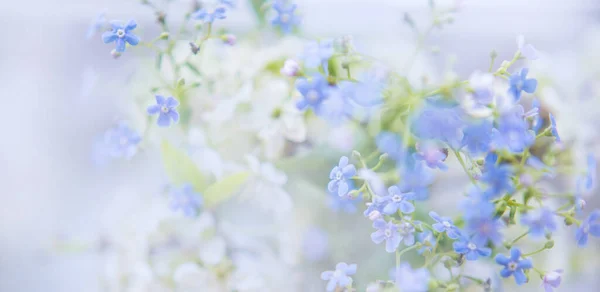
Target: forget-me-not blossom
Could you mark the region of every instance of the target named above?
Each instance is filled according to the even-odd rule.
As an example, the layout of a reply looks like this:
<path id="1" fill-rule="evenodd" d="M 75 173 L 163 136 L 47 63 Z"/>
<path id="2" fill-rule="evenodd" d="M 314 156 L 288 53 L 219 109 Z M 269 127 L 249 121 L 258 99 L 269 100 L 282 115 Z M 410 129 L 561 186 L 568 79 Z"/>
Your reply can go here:
<path id="1" fill-rule="evenodd" d="M 321 279 L 329 282 L 326 287 L 326 291 L 335 291 L 336 287 L 343 288 L 348 286 L 352 284 L 352 279 L 350 276 L 355 274 L 357 269 L 357 264 L 352 264 L 348 265 L 346 262 L 341 262 L 336 265 L 335 271 L 326 271 L 321 274 Z"/>
<path id="2" fill-rule="evenodd" d="M 497 263 L 504 266 L 500 273 L 501 277 L 507 278 L 514 275 L 515 280 L 518 286 L 524 284 L 527 280 L 524 270 L 530 269 L 533 267 L 532 263 L 530 259 L 521 259 L 521 252 L 519 248 L 513 247 L 510 251 L 510 258 L 502 254 L 498 254 L 495 259 Z"/>
<path id="3" fill-rule="evenodd" d="M 121 22 L 115 21 L 111 21 L 112 30 L 103 33 L 102 38 L 103 42 L 107 44 L 114 42 L 116 43 L 116 47 L 115 51 L 120 53 L 124 52 L 126 47 L 126 43 L 128 43 L 132 46 L 138 45 L 140 38 L 131 32 L 137 27 L 137 23 L 133 20 L 130 20 L 125 26 Z"/>
<path id="4" fill-rule="evenodd" d="M 347 156 L 342 156 L 339 161 L 338 165 L 334 167 L 331 171 L 329 176 L 330 180 L 328 187 L 328 191 L 335 193 L 339 196 L 344 196 L 348 193 L 350 189 L 350 185 L 349 181 L 356 173 L 356 169 L 353 164 L 349 164 L 349 160 Z"/>
<path id="5" fill-rule="evenodd" d="M 159 95 L 155 96 L 156 101 L 156 105 L 152 105 L 147 108 L 147 113 L 151 115 L 157 114 L 159 115 L 157 123 L 160 127 L 165 127 L 170 126 L 171 122 L 176 123 L 179 121 L 179 114 L 175 108 L 180 104 L 177 100 L 172 97 L 164 98 L 166 97 Z"/>

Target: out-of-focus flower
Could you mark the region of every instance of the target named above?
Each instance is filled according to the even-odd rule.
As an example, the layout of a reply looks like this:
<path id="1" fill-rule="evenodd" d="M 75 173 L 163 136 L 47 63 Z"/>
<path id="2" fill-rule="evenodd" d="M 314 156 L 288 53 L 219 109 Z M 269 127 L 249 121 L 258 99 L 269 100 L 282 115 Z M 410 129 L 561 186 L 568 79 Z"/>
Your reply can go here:
<path id="1" fill-rule="evenodd" d="M 231 34 L 225 34 L 221 36 L 221 38 L 225 44 L 232 46 L 236 44 L 237 39 L 235 35 Z"/>
<path id="2" fill-rule="evenodd" d="M 209 240 L 203 243 L 200 249 L 199 256 L 200 259 L 204 265 L 215 266 L 222 262 L 226 255 L 227 249 L 225 240 L 221 237 L 217 236 L 212 238 Z"/>
<path id="3" fill-rule="evenodd" d="M 483 195 L 489 198 L 494 198 L 506 193 L 510 193 L 514 191 L 514 186 L 511 178 L 513 174 L 513 170 L 511 166 L 507 164 L 501 164 L 497 165 L 498 156 L 494 153 L 489 153 L 486 157 L 484 165 L 484 171 L 480 180 L 488 186 Z"/>
<path id="4" fill-rule="evenodd" d="M 344 262 L 341 262 L 336 265 L 335 271 L 326 271 L 321 274 L 321 279 L 329 282 L 326 287 L 326 291 L 335 291 L 336 287 L 343 288 L 348 286 L 352 284 L 352 279 L 350 276 L 355 274 L 357 269 L 357 264 L 351 264 L 349 265 Z"/>
<path id="5" fill-rule="evenodd" d="M 447 157 L 447 152 L 442 151 L 442 149 L 433 143 L 429 143 L 427 142 L 423 143 L 419 142 L 416 146 L 417 152 L 412 155 L 416 160 L 423 161 L 428 167 L 433 169 L 437 168 L 444 171 L 449 168 L 443 163 Z"/>
<path id="6" fill-rule="evenodd" d="M 338 196 L 344 196 L 349 192 L 350 186 L 348 181 L 356 174 L 356 169 L 354 165 L 348 163 L 349 161 L 348 157 L 342 156 L 339 161 L 338 165 L 333 168 L 330 173 L 329 177 L 331 181 L 329 182 L 328 186 L 328 190 L 338 194 Z"/>
<path id="7" fill-rule="evenodd" d="M 86 33 L 86 39 L 90 39 L 104 28 L 108 23 L 105 12 L 98 14 L 93 20 L 90 25 Z"/>
<path id="8" fill-rule="evenodd" d="M 398 186 L 392 186 L 388 188 L 388 195 L 382 198 L 381 197 L 381 202 L 384 206 L 382 211 L 386 214 L 395 214 L 399 209 L 402 213 L 409 214 L 414 212 L 415 208 L 413 204 L 409 201 L 415 194 L 410 192 L 405 193 L 401 192 Z"/>
<path id="9" fill-rule="evenodd" d="M 354 87 L 353 82 L 341 82 L 337 87 L 330 89 L 327 98 L 322 103 L 320 107 L 319 116 L 326 120 L 334 126 L 339 126 L 351 116 L 353 108 L 348 97 L 353 93 Z"/>
<path id="10" fill-rule="evenodd" d="M 600 221 L 599 223 L 600 215 L 600 210 L 594 210 L 588 217 L 588 218 L 584 220 L 576 231 L 575 238 L 579 247 L 583 247 L 587 245 L 588 237 L 588 233 L 595 237 L 600 237 Z"/>
<path id="11" fill-rule="evenodd" d="M 523 270 L 532 269 L 532 264 L 531 260 L 527 259 L 521 259 L 521 252 L 519 248 L 513 247 L 510 251 L 510 258 L 502 254 L 498 254 L 495 259 L 497 263 L 504 266 L 500 273 L 501 277 L 507 278 L 513 275 L 518 286 L 523 284 L 528 280 Z"/>
<path id="12" fill-rule="evenodd" d="M 124 158 L 129 159 L 135 155 L 137 151 L 138 145 L 140 143 L 141 139 L 140 135 L 136 132 L 130 128 L 126 122 L 120 122 L 117 126 L 110 129 L 105 132 L 104 137 L 104 142 L 107 147 L 109 155 L 116 158 Z"/>
<path id="13" fill-rule="evenodd" d="M 302 99 L 298 101 L 296 105 L 299 110 L 303 110 L 308 107 L 312 107 L 314 111 L 318 114 L 320 113 L 320 108 L 323 102 L 328 94 L 329 86 L 327 80 L 323 76 L 319 74 L 314 74 L 310 80 L 303 78 L 296 80 L 296 86 L 297 90 L 302 94 Z"/>
<path id="14" fill-rule="evenodd" d="M 487 106 L 493 103 L 494 99 L 493 83 L 494 79 L 493 75 L 489 73 L 483 73 L 479 71 L 475 71 L 470 77 L 469 81 L 472 91 L 467 93 L 462 101 L 462 106 L 464 110 L 472 116 L 477 117 L 486 117 L 492 114 L 492 110 Z"/>
<path id="15" fill-rule="evenodd" d="M 187 183 L 179 188 L 175 188 L 170 191 L 170 207 L 175 211 L 181 210 L 185 216 L 190 217 L 194 217 L 198 215 L 203 203 L 201 195 L 195 192 L 191 184 Z"/>
<path id="16" fill-rule="evenodd" d="M 430 276 L 429 271 L 425 268 L 413 269 L 408 263 L 404 263 L 395 269 L 395 286 L 403 292 L 423 292 L 428 291 L 428 284 Z"/>
<path id="17" fill-rule="evenodd" d="M 361 201 L 360 195 L 356 197 L 352 197 L 349 193 L 343 196 L 339 196 L 336 192 L 332 192 L 328 191 L 327 199 L 328 203 L 328 207 L 335 212 L 342 211 L 348 213 L 355 213 L 357 210 L 357 203 Z M 348 182 L 350 191 L 351 190 L 355 189 L 353 181 L 349 180 Z"/>
<path id="18" fill-rule="evenodd" d="M 487 257 L 491 255 L 492 251 L 491 249 L 485 246 L 486 241 L 481 240 L 474 238 L 469 238 L 466 234 L 462 234 L 453 244 L 453 248 L 455 252 L 460 254 L 464 254 L 466 259 L 470 261 L 474 261 L 481 257 Z"/>
<path id="19" fill-rule="evenodd" d="M 463 133 L 462 129 L 464 125 L 460 108 L 454 105 L 434 101 L 429 103 L 420 111 L 412 122 L 414 133 L 422 139 L 434 140 L 447 143 L 451 148 L 458 148 L 463 138 Z"/>
<path id="20" fill-rule="evenodd" d="M 419 254 L 423 254 L 426 251 L 432 251 L 433 247 L 436 245 L 436 241 L 435 237 L 431 231 L 427 230 L 425 230 L 425 231 L 418 234 L 417 237 L 418 241 L 422 244 L 422 246 L 418 251 Z"/>
<path id="21" fill-rule="evenodd" d="M 464 134 L 463 138 L 462 143 L 471 154 L 475 155 L 489 151 L 492 138 L 492 122 L 489 120 L 482 120 L 484 121 L 475 122 L 468 125 L 464 128 Z"/>
<path id="22" fill-rule="evenodd" d="M 428 213 L 430 214 L 429 215 L 432 219 L 436 221 L 432 226 L 436 231 L 441 233 L 445 231 L 447 236 L 452 239 L 456 239 L 460 236 L 460 232 L 458 228 L 454 225 L 453 220 L 448 217 L 443 217 L 439 216 L 436 212 L 432 211 Z"/>
<path id="23" fill-rule="evenodd" d="M 271 163 L 265 162 L 261 163 L 256 157 L 247 154 L 246 159 L 253 175 L 239 197 L 243 200 L 247 200 L 259 207 L 274 214 L 279 217 L 283 216 L 291 211 L 293 204 L 289 193 L 285 191 L 284 186 L 287 182 L 287 175 L 278 169 Z"/>
<path id="24" fill-rule="evenodd" d="M 524 118 L 524 111 L 522 105 L 516 105 L 509 108 L 503 112 L 497 120 L 497 126 L 492 131 L 492 145 L 497 149 L 505 149 L 515 153 L 523 152 L 525 148 L 533 144 L 535 140 L 535 135 L 533 131 L 529 130 L 529 126 L 527 122 Z"/>
<path id="25" fill-rule="evenodd" d="M 137 36 L 131 32 L 138 26 L 135 20 L 130 20 L 125 26 L 121 22 L 115 21 L 111 21 L 112 30 L 107 32 L 103 33 L 102 38 L 103 42 L 106 44 L 114 42 L 116 43 L 115 51 L 119 53 L 123 53 L 126 47 L 126 43 L 129 43 L 132 47 L 138 44 L 140 40 Z"/>
<path id="26" fill-rule="evenodd" d="M 402 140 L 400 136 L 394 133 L 390 132 L 383 131 L 376 136 L 375 141 L 377 147 L 380 152 L 388 154 L 389 157 L 397 162 L 403 161 L 406 153 Z"/>
<path id="27" fill-rule="evenodd" d="M 536 237 L 543 237 L 546 231 L 551 232 L 555 231 L 557 227 L 556 223 L 554 219 L 554 213 L 550 209 L 546 208 L 541 208 L 527 213 L 521 217 L 521 224 L 525 225 L 529 227 L 529 235 Z"/>
<path id="28" fill-rule="evenodd" d="M 159 115 L 158 119 L 157 124 L 162 127 L 168 127 L 171 123 L 171 121 L 176 124 L 179 120 L 179 114 L 175 108 L 179 105 L 179 102 L 172 97 L 165 98 L 165 97 L 160 95 L 155 95 L 156 104 L 148 107 L 147 110 L 148 114 L 152 115 L 157 114 Z"/>
<path id="29" fill-rule="evenodd" d="M 224 7 L 217 7 L 214 11 L 210 12 L 209 13 L 209 9 L 203 8 L 193 13 L 191 16 L 194 19 L 203 21 L 205 23 L 211 23 L 218 19 L 225 19 L 226 17 L 226 8 Z"/>
<path id="30" fill-rule="evenodd" d="M 300 59 L 304 61 L 304 66 L 308 68 L 316 68 L 322 66 L 325 72 L 327 73 L 327 63 L 329 59 L 334 53 L 333 40 L 323 40 L 319 42 L 311 42 L 305 46 L 303 53 L 300 55 Z"/>
<path id="31" fill-rule="evenodd" d="M 545 289 L 545 292 L 551 292 L 555 291 L 553 289 L 559 287 L 561 283 L 562 279 L 563 270 L 562 269 L 558 269 L 553 271 L 552 271 L 545 274 L 543 278 L 541 286 Z"/>
<path id="32" fill-rule="evenodd" d="M 173 274 L 173 280 L 178 290 L 185 291 L 197 291 L 205 289 L 211 291 L 219 291 L 223 289 L 222 285 L 219 281 L 217 274 L 201 267 L 197 263 L 191 262 L 187 262 L 177 266 Z"/>
<path id="33" fill-rule="evenodd" d="M 538 53 L 536 49 L 531 44 L 527 43 L 525 43 L 525 37 L 522 35 L 518 35 L 517 38 L 517 44 L 520 54 L 524 57 L 530 60 L 534 60 L 538 59 Z"/>
<path id="34" fill-rule="evenodd" d="M 509 83 L 510 87 L 508 93 L 513 97 L 516 102 L 521 98 L 521 92 L 524 91 L 531 94 L 531 93 L 535 92 L 537 85 L 537 80 L 532 78 L 527 80 L 527 75 L 529 70 L 528 68 L 524 68 L 517 72 L 516 72 L 509 77 Z"/>
<path id="35" fill-rule="evenodd" d="M 371 234 L 371 238 L 374 243 L 379 244 L 385 241 L 386 243 L 386 250 L 389 254 L 395 252 L 403 238 L 399 233 L 399 226 L 390 221 L 391 222 L 387 222 L 382 219 L 378 219 L 373 222 L 373 227 L 378 230 Z"/>
<path id="36" fill-rule="evenodd" d="M 277 15 L 272 19 L 271 24 L 276 27 L 279 27 L 283 33 L 290 33 L 295 27 L 299 25 L 301 19 L 294 13 L 297 7 L 297 4 L 286 5 L 282 1 L 278 1 L 273 5 L 273 9 L 277 12 Z"/>

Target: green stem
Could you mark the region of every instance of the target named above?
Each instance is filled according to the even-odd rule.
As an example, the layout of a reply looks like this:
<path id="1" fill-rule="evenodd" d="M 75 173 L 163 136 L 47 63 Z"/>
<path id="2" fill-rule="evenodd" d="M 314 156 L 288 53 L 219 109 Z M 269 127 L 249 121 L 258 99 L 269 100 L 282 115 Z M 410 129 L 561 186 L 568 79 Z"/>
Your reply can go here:
<path id="1" fill-rule="evenodd" d="M 534 255 L 543 251 L 547 249 L 544 245 L 543 247 L 533 252 L 521 255 L 523 256 L 521 257 L 525 257 L 529 256 Z"/>
<path id="2" fill-rule="evenodd" d="M 476 185 L 476 182 L 472 175 L 468 170 L 464 161 L 460 154 L 457 150 L 453 150 L 454 153 L 457 158 L 463 169 L 467 174 L 469 177 L 469 178 L 474 185 Z"/>
<path id="3" fill-rule="evenodd" d="M 511 246 L 515 244 L 515 243 L 529 234 L 529 231 L 526 232 L 517 237 L 511 242 Z"/>

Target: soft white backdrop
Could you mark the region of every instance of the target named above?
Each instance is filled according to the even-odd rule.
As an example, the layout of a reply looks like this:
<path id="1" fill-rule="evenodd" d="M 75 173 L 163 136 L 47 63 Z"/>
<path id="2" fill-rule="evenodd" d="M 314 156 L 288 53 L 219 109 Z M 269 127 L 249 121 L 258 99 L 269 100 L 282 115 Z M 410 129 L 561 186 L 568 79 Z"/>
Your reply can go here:
<path id="1" fill-rule="evenodd" d="M 3 30 L 0 45 L 0 93 L 3 109 L 0 119 L 0 181 L 2 188 L 0 195 L 0 291 L 95 291 L 101 269 L 96 255 L 55 255 L 49 252 L 52 237 L 62 234 L 90 236 L 102 231 L 98 223 L 119 188 L 130 186 L 139 189 L 143 181 L 130 182 L 131 177 L 143 177 L 148 180 L 157 179 L 159 170 L 140 161 L 126 167 L 112 167 L 108 175 L 93 168 L 90 159 L 90 149 L 95 135 L 107 127 L 119 113 L 118 101 L 127 98 L 126 79 L 135 64 L 133 60 L 114 61 L 107 55 L 108 49 L 99 39 L 85 40 L 84 36 L 90 22 L 99 12 L 106 11 L 111 17 L 123 19 L 136 18 L 145 35 L 151 35 L 155 28 L 152 13 L 132 0 L 95 0 L 19 1 L 5 0 L 0 2 L 0 24 Z M 439 45 L 444 54 L 431 60 L 436 66 L 444 67 L 450 53 L 456 55 L 458 73 L 465 76 L 477 67 L 486 66 L 490 49 L 496 49 L 502 58 L 509 58 L 515 48 L 515 34 L 522 33 L 542 51 L 556 53 L 572 51 L 587 31 L 597 27 L 600 17 L 600 2 L 592 0 L 565 1 L 561 0 L 466 0 L 454 24 L 432 35 L 427 43 Z M 427 1 L 377 0 L 298 0 L 298 5 L 305 15 L 304 28 L 308 35 L 321 36 L 355 35 L 358 46 L 381 55 L 393 56 L 407 51 L 404 44 L 414 41 L 410 32 L 402 23 L 402 13 L 409 12 L 417 22 L 427 19 Z M 230 15 L 226 23 L 235 29 L 242 31 L 254 22 L 246 5 Z M 90 94 L 81 82 L 94 76 L 97 72 L 97 85 Z"/>

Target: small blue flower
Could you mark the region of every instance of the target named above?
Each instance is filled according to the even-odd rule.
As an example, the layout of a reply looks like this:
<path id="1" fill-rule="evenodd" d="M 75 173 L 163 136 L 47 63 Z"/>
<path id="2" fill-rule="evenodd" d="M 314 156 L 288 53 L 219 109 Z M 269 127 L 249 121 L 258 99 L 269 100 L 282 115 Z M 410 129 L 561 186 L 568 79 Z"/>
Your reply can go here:
<path id="1" fill-rule="evenodd" d="M 395 269 L 394 281 L 396 288 L 403 292 L 424 292 L 429 291 L 429 280 L 430 276 L 429 271 L 425 268 L 413 269 L 408 263 L 404 263 Z"/>
<path id="2" fill-rule="evenodd" d="M 456 105 L 438 101 L 428 101 L 427 105 L 418 113 L 412 122 L 413 133 L 421 139 L 435 140 L 447 143 L 451 147 L 455 149 L 459 148 L 464 134 L 462 130 L 465 124 L 463 118 L 462 110 Z"/>
<path id="3" fill-rule="evenodd" d="M 339 197 L 347 195 L 350 189 L 349 181 L 356 173 L 356 169 L 354 165 L 348 163 L 349 161 L 348 157 L 342 156 L 339 161 L 338 165 L 334 167 L 331 171 L 329 176 L 331 180 L 328 185 L 328 190 L 331 192 L 336 193 Z"/>
<path id="4" fill-rule="evenodd" d="M 395 214 L 399 209 L 402 213 L 409 214 L 414 212 L 415 208 L 413 204 L 409 201 L 415 194 L 410 192 L 406 193 L 402 193 L 397 186 L 392 186 L 388 188 L 388 195 L 382 198 L 382 202 L 384 205 L 383 212 L 386 214 Z"/>
<path id="5" fill-rule="evenodd" d="M 432 219 L 436 221 L 432 226 L 436 231 L 441 233 L 445 231 L 447 236 L 452 239 L 456 239 L 460 236 L 460 232 L 458 228 L 456 227 L 451 219 L 447 217 L 443 217 L 439 216 L 436 212 L 432 211 L 428 213 L 430 214 L 429 215 Z"/>
<path id="6" fill-rule="evenodd" d="M 137 24 L 134 20 L 130 20 L 125 27 L 122 23 L 115 21 L 111 21 L 112 30 L 104 33 L 103 32 L 102 39 L 105 44 L 116 42 L 116 52 L 120 53 L 124 52 L 126 47 L 126 43 L 128 43 L 132 46 L 138 45 L 140 39 L 130 31 L 134 30 L 137 26 Z"/>
<path id="7" fill-rule="evenodd" d="M 502 113 L 500 117 L 497 119 L 496 128 L 492 130 L 492 143 L 496 149 L 505 149 L 515 153 L 520 153 L 535 142 L 535 133 L 529 129 L 529 126 L 524 117 L 524 111 L 522 105 L 517 105 Z"/>
<path id="8" fill-rule="evenodd" d="M 562 269 L 558 269 L 552 271 L 545 274 L 543 278 L 542 285 L 540 286 L 544 287 L 545 291 L 546 292 L 554 292 L 553 288 L 557 288 L 560 286 L 562 279 L 562 275 L 563 271 Z"/>
<path id="9" fill-rule="evenodd" d="M 466 231 L 473 235 L 473 239 L 486 243 L 484 242 L 490 241 L 496 245 L 502 244 L 503 237 L 500 231 L 504 226 L 502 222 L 498 218 L 494 218 L 493 213 L 485 215 L 483 213 L 479 216 L 473 216 L 467 219 L 466 220 Z"/>
<path id="10" fill-rule="evenodd" d="M 382 219 L 378 219 L 373 222 L 373 227 L 378 230 L 371 234 L 371 238 L 374 243 L 379 244 L 385 241 L 386 243 L 386 250 L 389 254 L 395 252 L 403 238 L 399 233 L 399 226 L 390 221 L 389 223 Z"/>
<path id="11" fill-rule="evenodd" d="M 434 174 L 432 170 L 425 166 L 424 161 L 415 161 L 412 156 L 408 156 L 403 165 L 401 164 L 400 174 L 401 180 L 400 184 L 398 185 L 401 190 L 406 191 L 410 191 L 414 193 L 412 200 L 416 200 L 420 201 L 428 199 L 428 185 L 431 184 L 434 178 Z"/>
<path id="12" fill-rule="evenodd" d="M 107 131 L 104 136 L 104 143 L 106 144 L 109 155 L 115 158 L 124 158 L 129 159 L 134 156 L 137 151 L 138 145 L 140 143 L 141 139 L 140 135 L 129 127 L 126 122 L 120 122 L 117 126 L 108 130 Z"/>
<path id="13" fill-rule="evenodd" d="M 359 82 L 352 82 L 353 86 L 353 90 L 351 95 L 349 95 L 350 99 L 360 106 L 365 107 L 372 107 L 377 106 L 383 103 L 383 91 L 385 87 L 385 80 L 381 73 L 376 70 L 370 70 L 370 71 L 362 75 Z"/>
<path id="14" fill-rule="evenodd" d="M 490 150 L 490 146 L 492 139 L 492 128 L 493 126 L 491 120 L 484 120 L 478 123 L 474 123 L 467 125 L 464 129 L 464 135 L 461 144 L 466 147 L 469 152 L 474 155 L 487 152 Z"/>
<path id="15" fill-rule="evenodd" d="M 360 195 L 356 197 L 352 197 L 348 194 L 343 196 L 339 196 L 337 192 L 328 191 L 328 197 L 327 195 L 328 205 L 330 209 L 335 212 L 342 211 L 346 213 L 355 213 L 357 210 L 357 204 L 362 200 Z M 347 182 L 349 186 L 349 190 L 355 189 L 353 180 L 348 180 Z"/>
<path id="16" fill-rule="evenodd" d="M 297 7 L 295 3 L 286 7 L 284 3 L 280 2 L 276 2 L 273 6 L 273 9 L 277 12 L 277 16 L 272 20 L 271 24 L 276 27 L 279 27 L 283 33 L 287 34 L 291 32 L 300 22 L 300 18 L 294 14 Z"/>
<path id="17" fill-rule="evenodd" d="M 414 223 L 407 220 L 410 217 L 406 217 L 399 223 L 398 227 L 399 227 L 398 231 L 402 239 L 405 246 L 410 246 L 414 245 L 415 241 L 415 233 L 416 229 L 414 224 L 421 224 L 417 221 L 414 221 Z"/>
<path id="18" fill-rule="evenodd" d="M 462 234 L 457 241 L 453 242 L 453 248 L 455 252 L 460 254 L 464 254 L 466 259 L 470 261 L 474 261 L 481 257 L 487 257 L 491 255 L 492 251 L 490 248 L 485 247 L 485 241 L 478 240 L 474 238 L 469 238 L 466 234 Z"/>
<path id="19" fill-rule="evenodd" d="M 424 230 L 426 231 L 420 233 L 417 235 L 417 239 L 422 245 L 422 246 L 418 251 L 419 254 L 423 254 L 426 251 L 432 251 L 433 248 L 436 244 L 436 240 L 432 232 L 428 230 Z"/>
<path id="20" fill-rule="evenodd" d="M 397 162 L 403 161 L 406 153 L 405 149 L 403 145 L 402 140 L 400 136 L 392 132 L 382 131 L 376 136 L 375 141 L 377 148 L 380 152 L 388 154 L 389 157 Z"/>
<path id="21" fill-rule="evenodd" d="M 326 79 L 320 74 L 314 74 L 310 80 L 303 78 L 296 80 L 296 88 L 302 95 L 302 99 L 297 102 L 296 106 L 299 110 L 303 110 L 308 107 L 312 107 L 316 114 L 321 114 L 321 106 L 327 95 L 329 91 L 329 85 Z"/>
<path id="22" fill-rule="evenodd" d="M 334 126 L 338 126 L 349 119 L 352 116 L 353 108 L 350 102 L 349 97 L 352 93 L 354 89 L 354 83 L 343 81 L 338 84 L 338 87 L 333 87 L 328 91 L 327 98 L 323 101 L 319 107 L 318 115 Z"/>
<path id="23" fill-rule="evenodd" d="M 595 237 L 600 237 L 600 222 L 598 222 L 600 218 L 600 210 L 594 210 L 588 217 L 588 218 L 584 220 L 576 231 L 575 237 L 578 245 L 581 247 L 587 246 L 588 237 L 588 233 Z"/>
<path id="24" fill-rule="evenodd" d="M 336 265 L 335 271 L 326 271 L 321 274 L 321 279 L 329 282 L 326 287 L 326 291 L 333 291 L 337 288 L 335 287 L 342 288 L 346 287 L 352 284 L 353 280 L 348 276 L 356 274 L 357 266 L 356 264 L 351 264 L 349 265 L 344 262 L 341 262 Z"/>
<path id="25" fill-rule="evenodd" d="M 218 19 L 225 19 L 226 17 L 226 8 L 224 7 L 218 7 L 212 12 L 210 12 L 205 8 L 200 9 L 192 14 L 191 16 L 192 18 L 197 20 L 201 20 L 205 23 L 211 23 Z"/>
<path id="26" fill-rule="evenodd" d="M 528 117 L 533 117 L 533 120 L 531 126 L 531 130 L 535 133 L 537 134 L 541 128 L 543 124 L 543 119 L 539 113 L 540 113 L 540 109 L 541 107 L 540 103 L 538 99 L 533 99 L 532 104 L 532 109 L 525 115 Z"/>
<path id="27" fill-rule="evenodd" d="M 156 101 L 156 105 L 152 105 L 147 108 L 147 113 L 151 115 L 159 114 L 157 124 L 162 127 L 168 127 L 171 123 L 171 121 L 176 124 L 179 120 L 179 114 L 175 108 L 179 105 L 179 102 L 172 97 L 164 98 L 166 97 L 159 95 L 155 96 Z"/>
<path id="28" fill-rule="evenodd" d="M 333 40 L 323 40 L 319 42 L 314 41 L 309 43 L 305 46 L 304 50 L 300 57 L 304 62 L 304 66 L 308 68 L 317 68 L 321 66 L 326 74 L 328 74 L 328 61 L 330 57 L 334 54 Z"/>
<path id="29" fill-rule="evenodd" d="M 510 87 L 508 91 L 513 97 L 515 101 L 519 100 L 521 96 L 521 91 L 524 91 L 528 93 L 532 93 L 536 90 L 537 84 L 537 79 L 526 79 L 528 72 L 529 68 L 524 68 L 509 77 L 509 83 Z"/>
<path id="30" fill-rule="evenodd" d="M 561 142 L 561 140 L 557 130 L 556 123 L 554 116 L 553 116 L 550 112 L 549 117 L 551 123 L 550 127 L 552 135 L 556 138 L 556 142 Z"/>
<path id="31" fill-rule="evenodd" d="M 543 208 L 527 213 L 521 217 L 521 224 L 529 227 L 529 234 L 535 237 L 543 237 L 546 231 L 551 232 L 555 231 L 557 227 L 554 217 L 555 216 L 553 212 L 547 208 Z"/>
<path id="32" fill-rule="evenodd" d="M 530 259 L 521 259 L 521 252 L 519 248 L 513 247 L 510 251 L 510 258 L 502 254 L 498 254 L 495 259 L 497 263 L 504 266 L 504 269 L 501 270 L 500 274 L 503 278 L 507 278 L 513 275 L 518 286 L 527 282 L 527 278 L 523 270 L 532 269 L 532 263 Z"/>
<path id="33" fill-rule="evenodd" d="M 181 210 L 185 216 L 189 217 L 193 217 L 197 216 L 202 206 L 203 202 L 201 195 L 195 192 L 191 184 L 184 184 L 181 188 L 175 189 L 170 190 L 170 206 L 173 211 Z"/>
<path id="34" fill-rule="evenodd" d="M 484 167 L 484 171 L 480 179 L 481 182 L 485 183 L 488 187 L 483 194 L 487 199 L 495 198 L 506 193 L 512 193 L 514 190 L 514 185 L 512 181 L 513 171 L 512 167 L 507 164 L 495 165 L 498 158 L 496 153 L 491 153 L 486 156 Z"/>
<path id="35" fill-rule="evenodd" d="M 443 163 L 447 157 L 447 151 L 448 150 L 444 151 L 432 143 L 417 143 L 416 148 L 417 152 L 413 154 L 413 158 L 418 161 L 423 161 L 429 168 L 433 169 L 437 168 L 443 171 L 447 170 L 449 168 Z"/>

